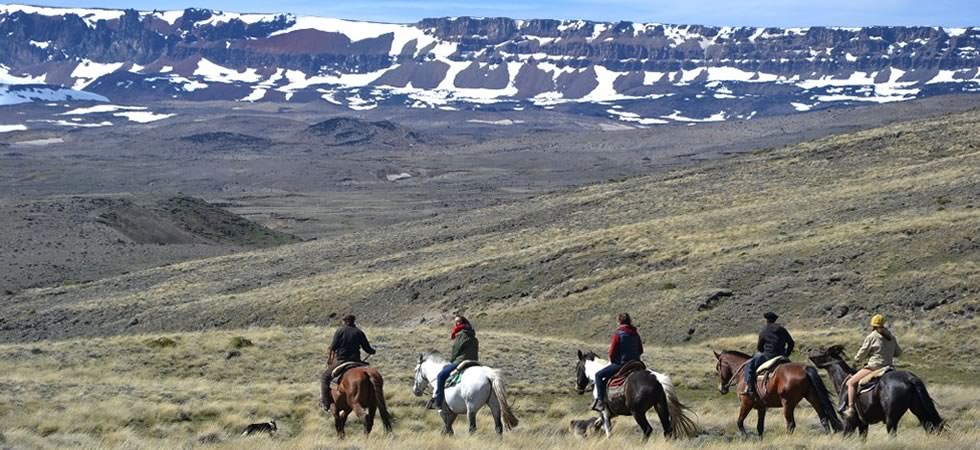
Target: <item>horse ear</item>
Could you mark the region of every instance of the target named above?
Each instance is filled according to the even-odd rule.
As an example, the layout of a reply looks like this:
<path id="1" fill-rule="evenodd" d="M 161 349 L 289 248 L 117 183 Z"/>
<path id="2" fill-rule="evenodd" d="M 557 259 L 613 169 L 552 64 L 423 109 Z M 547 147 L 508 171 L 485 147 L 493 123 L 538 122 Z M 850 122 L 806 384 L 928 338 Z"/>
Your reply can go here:
<path id="1" fill-rule="evenodd" d="M 418 363 L 421 364 L 423 363 L 424 359 L 424 353 L 419 353 L 419 358 Z"/>
<path id="2" fill-rule="evenodd" d="M 717 351 L 713 351 L 714 357 L 715 355 L 716 359 L 719 359 L 720 361 L 720 356 L 721 356 Z"/>
<path id="3" fill-rule="evenodd" d="M 584 355 L 581 350 L 577 350 L 577 356 L 579 360 L 584 360 Z"/>

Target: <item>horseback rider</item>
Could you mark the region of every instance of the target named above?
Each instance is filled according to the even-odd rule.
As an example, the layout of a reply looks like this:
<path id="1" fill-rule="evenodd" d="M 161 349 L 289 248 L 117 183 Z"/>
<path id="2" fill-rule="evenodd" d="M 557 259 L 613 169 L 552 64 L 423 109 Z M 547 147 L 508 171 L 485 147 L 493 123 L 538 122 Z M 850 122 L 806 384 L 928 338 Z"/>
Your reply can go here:
<path id="1" fill-rule="evenodd" d="M 450 337 L 453 341 L 449 362 L 437 375 L 435 395 L 426 407 L 430 409 L 440 409 L 445 399 L 445 385 L 452 372 L 464 361 L 479 361 L 479 343 L 474 329 L 468 319 L 461 315 L 455 315 L 454 324 Z"/>
<path id="2" fill-rule="evenodd" d="M 885 320 L 882 315 L 876 314 L 872 318 L 870 323 L 872 330 L 865 339 L 862 345 L 855 356 L 858 366 L 862 361 L 867 360 L 866 364 L 846 381 L 848 393 L 846 401 L 841 409 L 846 405 L 848 409 L 844 413 L 845 417 L 852 418 L 856 412 L 854 406 L 859 383 L 865 377 L 875 371 L 893 365 L 893 358 L 901 356 L 902 350 L 893 334 L 885 326 Z"/>
<path id="3" fill-rule="evenodd" d="M 744 395 L 757 397 L 756 388 L 756 378 L 757 368 L 766 361 L 781 356 L 789 357 L 795 346 L 795 342 L 789 333 L 783 326 L 776 323 L 778 316 L 773 312 L 767 312 L 762 316 L 766 319 L 766 324 L 759 333 L 755 355 L 745 363 L 744 373 L 746 388 Z"/>
<path id="4" fill-rule="evenodd" d="M 330 384 L 332 380 L 333 371 L 342 364 L 350 362 L 363 362 L 360 352 L 362 348 L 368 355 L 373 355 L 377 352 L 370 344 L 363 331 L 355 325 L 356 317 L 350 313 L 342 319 L 343 325 L 336 330 L 329 351 L 332 355 L 333 363 L 328 365 L 321 378 L 321 407 L 325 410 L 329 410 L 333 399 L 330 393 Z"/>
<path id="5" fill-rule="evenodd" d="M 633 326 L 631 316 L 627 313 L 623 313 L 618 316 L 618 327 L 612 335 L 608 356 L 610 364 L 595 373 L 597 396 L 591 408 L 598 411 L 605 409 L 608 386 L 608 381 L 626 364 L 632 361 L 639 360 L 643 352 L 642 341 L 635 326 Z"/>

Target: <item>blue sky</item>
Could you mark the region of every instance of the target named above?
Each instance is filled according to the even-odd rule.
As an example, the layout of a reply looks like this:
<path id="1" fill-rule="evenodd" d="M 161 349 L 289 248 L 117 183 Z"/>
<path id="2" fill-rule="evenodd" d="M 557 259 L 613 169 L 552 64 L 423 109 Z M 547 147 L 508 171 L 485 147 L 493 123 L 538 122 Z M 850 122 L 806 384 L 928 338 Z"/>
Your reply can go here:
<path id="1" fill-rule="evenodd" d="M 91 6 L 112 8 L 161 9 L 181 9 L 192 6 L 232 11 L 255 12 L 283 12 L 389 22 L 413 22 L 425 17 L 462 16 L 503 16 L 515 18 L 551 18 L 608 21 L 628 20 L 632 21 L 714 25 L 789 26 L 828 25 L 836 26 L 903 25 L 980 26 L 980 0 L 652 0 L 488 0 L 478 1 L 444 0 L 282 0 L 275 2 L 248 0 L 161 0 L 151 1 L 119 0 L 70 0 L 64 1 L 22 0 L 29 4 L 67 6 Z"/>

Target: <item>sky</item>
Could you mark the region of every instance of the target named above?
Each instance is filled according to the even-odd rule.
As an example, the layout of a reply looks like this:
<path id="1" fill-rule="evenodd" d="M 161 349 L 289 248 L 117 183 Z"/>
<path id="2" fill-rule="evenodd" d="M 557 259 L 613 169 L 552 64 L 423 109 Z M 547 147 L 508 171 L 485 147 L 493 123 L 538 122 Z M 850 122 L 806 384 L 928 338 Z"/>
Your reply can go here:
<path id="1" fill-rule="evenodd" d="M 172 10 L 197 7 L 240 12 L 282 12 L 385 22 L 411 23 L 427 17 L 466 16 L 523 18 L 585 19 L 599 21 L 625 21 L 686 24 L 788 27 L 812 26 L 923 25 L 953 27 L 980 26 L 980 0 L 602 0 L 490 0 L 474 1 L 452 0 L 282 0 L 275 2 L 251 0 L 161 0 L 149 1 L 127 0 L 20 0 L 25 3 L 38 5 Z M 6 4 L 17 0 L 0 0 Z"/>

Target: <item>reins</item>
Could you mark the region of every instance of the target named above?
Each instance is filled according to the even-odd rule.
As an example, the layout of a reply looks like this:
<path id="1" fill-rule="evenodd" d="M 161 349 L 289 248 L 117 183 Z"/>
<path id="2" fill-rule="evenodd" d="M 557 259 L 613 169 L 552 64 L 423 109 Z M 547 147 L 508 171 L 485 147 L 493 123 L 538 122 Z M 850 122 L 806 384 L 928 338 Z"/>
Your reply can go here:
<path id="1" fill-rule="evenodd" d="M 737 385 L 738 379 L 738 375 L 748 363 L 752 359 L 750 358 L 741 364 L 735 371 L 732 376 L 729 380 L 724 386 L 726 390 L 732 387 L 733 383 Z"/>

